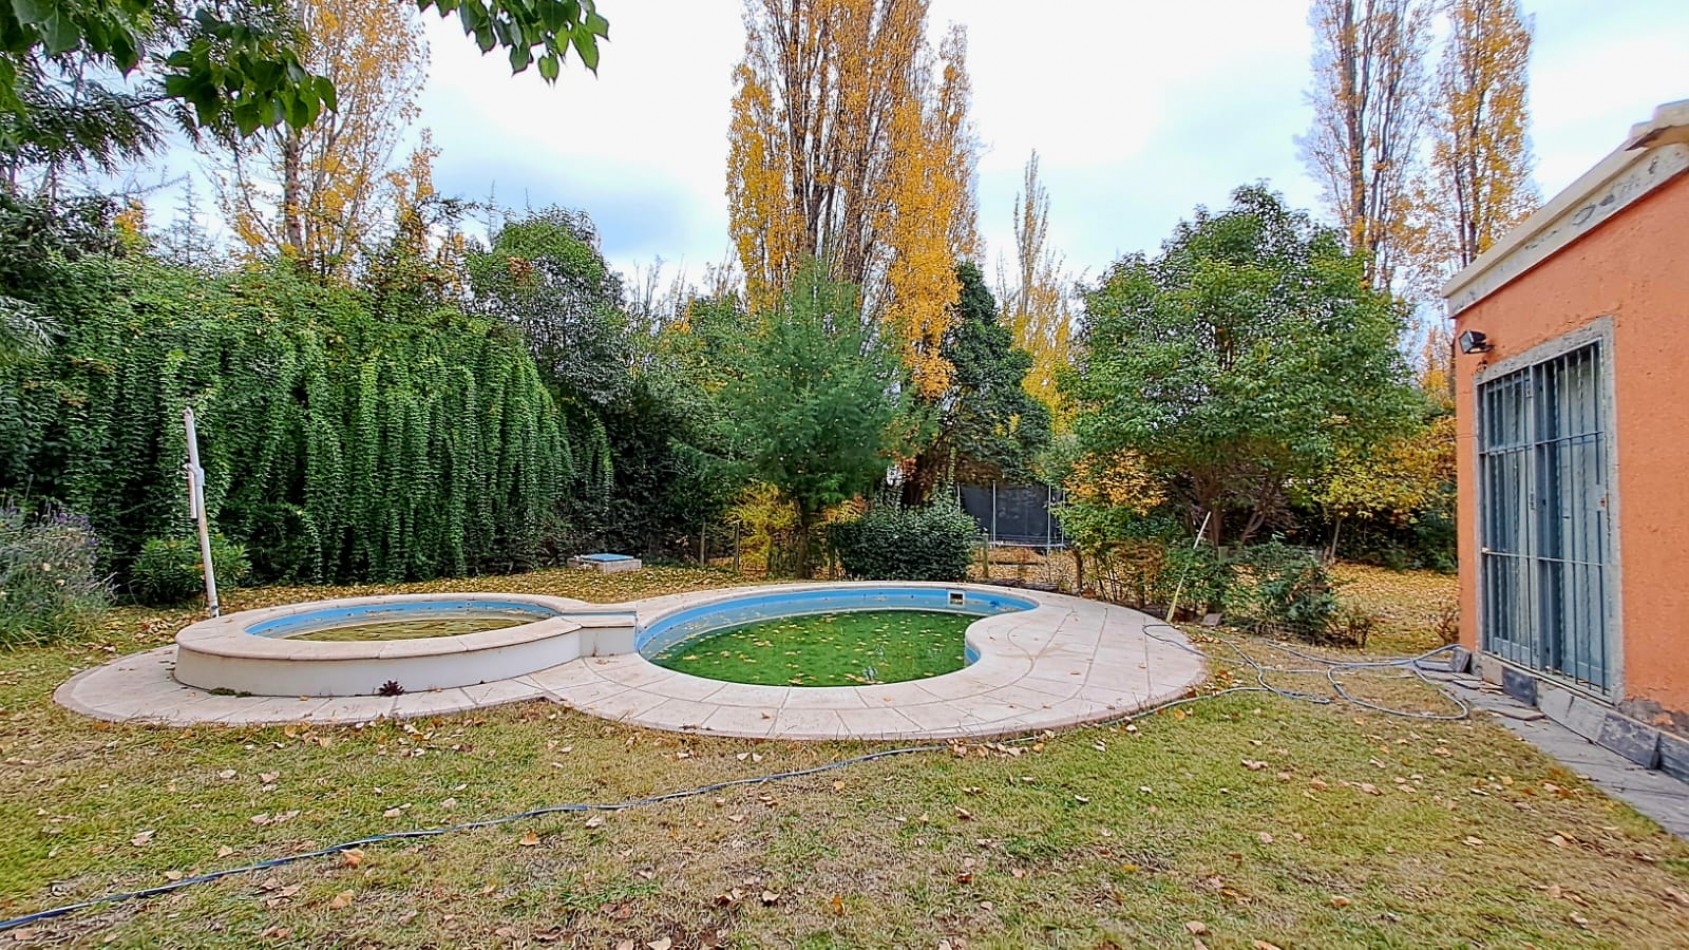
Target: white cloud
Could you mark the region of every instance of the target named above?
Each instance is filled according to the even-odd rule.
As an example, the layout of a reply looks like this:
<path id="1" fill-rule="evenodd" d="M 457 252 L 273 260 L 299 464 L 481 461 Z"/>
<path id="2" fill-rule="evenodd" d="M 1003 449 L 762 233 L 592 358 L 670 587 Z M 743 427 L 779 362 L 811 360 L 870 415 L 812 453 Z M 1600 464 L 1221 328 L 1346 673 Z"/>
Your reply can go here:
<path id="1" fill-rule="evenodd" d="M 1266 179 L 1299 206 L 1314 207 L 1319 194 L 1298 160 L 1294 140 L 1308 125 L 1309 37 L 1305 0 L 1157 3 L 1146 0 L 931 0 L 934 33 L 954 19 L 969 28 L 975 118 L 984 148 L 980 168 L 981 222 L 992 256 L 1012 250 L 1012 208 L 1027 155 L 1036 147 L 1052 200 L 1051 240 L 1074 268 L 1096 274 L 1122 253 L 1152 249 L 1197 204 L 1220 205 L 1239 184 Z M 725 180 L 731 73 L 743 47 L 740 0 L 602 0 L 613 26 L 596 79 L 572 59 L 556 84 L 547 86 L 533 70 L 513 78 L 502 55 L 481 56 L 455 24 L 427 14 L 433 64 L 421 115 L 442 151 L 435 175 L 444 192 L 520 205 L 559 203 L 591 211 L 603 232 L 607 256 L 623 270 L 659 257 L 697 273 L 727 251 Z M 1525 0 L 1537 23 L 1531 100 L 1539 182 L 1550 196 L 1607 153 L 1658 103 L 1689 96 L 1689 3 L 1673 0 Z M 168 218 L 169 198 L 159 197 L 154 217 Z M 178 150 L 167 161 L 179 172 L 188 158 Z"/>

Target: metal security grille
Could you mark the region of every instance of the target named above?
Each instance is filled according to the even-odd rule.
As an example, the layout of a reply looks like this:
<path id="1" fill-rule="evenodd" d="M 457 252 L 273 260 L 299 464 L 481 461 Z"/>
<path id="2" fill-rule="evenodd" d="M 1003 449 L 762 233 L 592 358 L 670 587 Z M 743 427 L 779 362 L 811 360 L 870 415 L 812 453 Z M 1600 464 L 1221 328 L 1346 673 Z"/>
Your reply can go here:
<path id="1" fill-rule="evenodd" d="M 1485 383 L 1479 391 L 1481 578 L 1481 627 L 1485 649 L 1522 666 L 1571 678 L 1599 692 L 1608 691 L 1610 645 L 1608 447 L 1604 425 L 1604 367 L 1600 343 L 1593 343 Z"/>

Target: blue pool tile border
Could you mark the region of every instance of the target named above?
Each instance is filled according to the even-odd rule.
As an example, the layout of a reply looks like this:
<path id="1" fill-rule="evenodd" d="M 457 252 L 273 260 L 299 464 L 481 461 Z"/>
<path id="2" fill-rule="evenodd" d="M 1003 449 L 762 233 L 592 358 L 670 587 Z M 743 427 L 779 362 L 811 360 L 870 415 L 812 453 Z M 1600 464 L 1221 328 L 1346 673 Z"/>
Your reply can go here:
<path id="1" fill-rule="evenodd" d="M 519 601 L 496 601 L 477 599 L 456 600 L 402 601 L 310 610 L 257 623 L 245 628 L 247 634 L 275 638 L 283 638 L 317 630 L 368 622 L 389 622 L 409 616 L 457 613 L 480 615 L 511 615 L 530 618 L 532 623 L 560 616 L 560 612 L 538 604 Z"/>

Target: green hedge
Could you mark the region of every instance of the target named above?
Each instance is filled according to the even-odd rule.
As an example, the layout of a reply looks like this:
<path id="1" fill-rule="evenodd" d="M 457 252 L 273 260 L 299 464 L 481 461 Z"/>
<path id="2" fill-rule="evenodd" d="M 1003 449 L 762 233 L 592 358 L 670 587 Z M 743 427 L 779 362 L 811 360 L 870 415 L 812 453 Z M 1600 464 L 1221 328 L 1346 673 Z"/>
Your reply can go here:
<path id="1" fill-rule="evenodd" d="M 833 525 L 829 533 L 830 544 L 846 575 L 854 579 L 951 582 L 966 580 L 972 549 L 981 536 L 977 524 L 952 501 L 938 501 L 923 507 L 908 507 L 888 502 L 879 504 L 854 520 Z"/>
<path id="2" fill-rule="evenodd" d="M 32 302 L 60 325 L 63 335 L 46 358 L 0 370 L 0 489 L 23 486 L 87 513 L 116 571 L 125 575 L 146 539 L 178 535 L 185 516 L 183 407 L 196 408 L 210 510 L 217 531 L 247 546 L 259 578 L 303 581 L 400 580 L 519 568 L 533 562 L 552 539 L 574 464 L 559 412 L 518 335 L 499 323 L 445 310 L 406 320 L 382 320 L 359 292 L 313 286 L 281 268 L 216 277 L 147 260 L 95 256 L 56 265 L 53 279 L 31 290 Z"/>

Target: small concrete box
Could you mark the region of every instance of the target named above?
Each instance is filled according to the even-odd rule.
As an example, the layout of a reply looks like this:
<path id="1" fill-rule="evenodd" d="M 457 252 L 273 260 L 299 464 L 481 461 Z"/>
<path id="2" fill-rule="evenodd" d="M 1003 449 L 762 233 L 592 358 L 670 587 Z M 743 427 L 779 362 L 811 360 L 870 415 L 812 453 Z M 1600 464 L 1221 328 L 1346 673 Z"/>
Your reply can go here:
<path id="1" fill-rule="evenodd" d="M 625 555 L 605 553 L 578 555 L 569 559 L 569 566 L 577 568 L 593 569 L 605 574 L 638 571 L 643 567 L 640 559 Z"/>

